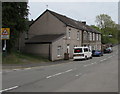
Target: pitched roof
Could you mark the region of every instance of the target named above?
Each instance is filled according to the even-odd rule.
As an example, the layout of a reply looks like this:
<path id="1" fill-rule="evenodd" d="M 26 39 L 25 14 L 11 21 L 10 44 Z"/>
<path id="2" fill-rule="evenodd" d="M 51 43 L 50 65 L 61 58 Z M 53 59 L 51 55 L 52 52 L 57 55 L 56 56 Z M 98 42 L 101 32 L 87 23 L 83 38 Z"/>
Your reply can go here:
<path id="1" fill-rule="evenodd" d="M 90 26 L 89 26 L 85 24 L 80 21 L 77 21 L 68 17 L 65 16 L 49 10 L 46 11 L 48 11 L 56 17 L 61 21 L 67 25 L 81 30 L 85 30 L 91 32 L 100 33 L 100 32 Z"/>
<path id="2" fill-rule="evenodd" d="M 48 10 L 50 13 L 56 17 L 61 21 L 67 25 L 75 28 L 84 30 L 85 29 L 83 24 L 82 23 L 75 20 L 67 17 L 63 15 L 56 13 L 52 11 Z"/>
<path id="3" fill-rule="evenodd" d="M 56 40 L 64 36 L 64 34 L 51 34 L 49 35 L 37 35 L 29 39 L 25 44 L 46 44 L 51 43 Z"/>
<path id="4" fill-rule="evenodd" d="M 51 11 L 47 9 L 43 14 L 38 17 L 31 25 L 37 20 L 45 13 L 48 12 L 49 12 L 58 19 L 62 22 L 68 26 L 81 30 L 83 30 L 91 32 L 100 33 L 100 32 L 87 25 L 83 24 L 81 21 L 77 21 L 68 17 L 67 17 L 64 15 L 59 14 L 55 12 Z"/>

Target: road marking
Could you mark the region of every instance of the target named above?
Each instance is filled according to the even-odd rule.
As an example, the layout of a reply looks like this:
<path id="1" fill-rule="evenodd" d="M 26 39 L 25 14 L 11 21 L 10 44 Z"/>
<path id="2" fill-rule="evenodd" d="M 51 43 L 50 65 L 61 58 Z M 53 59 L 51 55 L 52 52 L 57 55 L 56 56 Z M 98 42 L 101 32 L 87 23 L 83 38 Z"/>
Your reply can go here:
<path id="1" fill-rule="evenodd" d="M 112 58 L 112 56 L 107 57 L 110 58 Z"/>
<path id="2" fill-rule="evenodd" d="M 74 69 L 71 69 L 64 72 L 69 72 L 73 70 Z"/>
<path id="3" fill-rule="evenodd" d="M 83 74 L 81 73 L 76 75 L 74 76 L 81 76 Z"/>
<path id="4" fill-rule="evenodd" d="M 0 89 L 0 93 L 6 91 L 14 89 L 19 87 L 20 86 L 15 86 L 7 89 L 1 90 Z"/>
<path id="5" fill-rule="evenodd" d="M 83 66 L 86 67 L 92 64 L 88 64 Z"/>
<path id="6" fill-rule="evenodd" d="M 100 60 L 101 62 L 105 60 Z"/>
<path id="7" fill-rule="evenodd" d="M 84 65 L 84 67 L 85 67 L 98 63 L 96 62 L 93 63 Z"/>
<path id="8" fill-rule="evenodd" d="M 101 61 L 101 62 L 105 61 L 105 59 L 99 61 Z"/>
<path id="9" fill-rule="evenodd" d="M 33 68 L 26 68 L 23 70 L 28 70 Z"/>
<path id="10" fill-rule="evenodd" d="M 106 58 L 102 60 L 104 61 L 108 59 L 106 59 Z"/>
<path id="11" fill-rule="evenodd" d="M 53 75 L 48 76 L 46 77 L 47 79 L 52 77 L 56 76 L 69 72 L 73 70 L 74 69 L 69 69 L 71 70 L 68 70 L 64 72 L 57 73 Z"/>
<path id="12" fill-rule="evenodd" d="M 13 71 L 17 71 L 22 69 L 13 69 Z"/>
<path id="13" fill-rule="evenodd" d="M 51 78 L 53 76 L 47 76 L 49 77 L 45 77 L 47 78 Z"/>

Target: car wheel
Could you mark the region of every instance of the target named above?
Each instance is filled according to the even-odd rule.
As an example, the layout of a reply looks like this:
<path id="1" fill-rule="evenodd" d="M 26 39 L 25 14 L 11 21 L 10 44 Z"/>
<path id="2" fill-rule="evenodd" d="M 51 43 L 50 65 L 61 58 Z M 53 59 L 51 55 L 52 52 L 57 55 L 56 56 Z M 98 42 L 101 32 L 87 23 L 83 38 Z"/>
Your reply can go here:
<path id="1" fill-rule="evenodd" d="M 89 58 L 92 59 L 92 56 Z"/>
<path id="2" fill-rule="evenodd" d="M 86 61 L 88 59 L 86 55 L 85 58 Z"/>

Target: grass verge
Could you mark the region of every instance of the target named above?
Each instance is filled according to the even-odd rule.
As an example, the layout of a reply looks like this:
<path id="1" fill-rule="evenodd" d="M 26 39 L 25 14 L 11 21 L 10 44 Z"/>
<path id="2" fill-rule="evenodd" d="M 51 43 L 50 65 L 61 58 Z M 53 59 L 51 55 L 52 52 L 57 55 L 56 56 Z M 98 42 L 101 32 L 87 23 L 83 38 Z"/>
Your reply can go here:
<path id="1" fill-rule="evenodd" d="M 43 57 L 36 55 L 31 54 L 27 54 L 23 53 L 13 52 L 13 53 L 5 55 L 3 53 L 2 60 L 2 64 L 24 64 L 35 63 L 48 62 L 49 60 Z"/>

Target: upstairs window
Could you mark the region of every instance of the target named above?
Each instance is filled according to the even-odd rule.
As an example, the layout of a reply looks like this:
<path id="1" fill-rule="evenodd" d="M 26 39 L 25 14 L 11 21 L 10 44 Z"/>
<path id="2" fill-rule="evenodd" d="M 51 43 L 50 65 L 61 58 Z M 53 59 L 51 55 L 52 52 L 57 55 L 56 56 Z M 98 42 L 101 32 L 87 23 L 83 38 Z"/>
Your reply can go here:
<path id="1" fill-rule="evenodd" d="M 83 40 L 87 41 L 85 40 L 87 40 L 87 33 L 88 32 L 84 31 L 83 36 Z"/>
<path id="2" fill-rule="evenodd" d="M 101 34 L 99 34 L 99 39 L 101 42 Z"/>
<path id="3" fill-rule="evenodd" d="M 80 32 L 78 30 L 77 35 L 77 40 L 80 40 Z"/>
<path id="4" fill-rule="evenodd" d="M 99 39 L 98 34 L 96 34 L 96 39 L 98 42 Z"/>
<path id="5" fill-rule="evenodd" d="M 70 34 L 71 36 L 70 32 L 71 33 L 69 30 L 68 35 L 68 39 L 72 38 L 71 37 Z"/>
<path id="6" fill-rule="evenodd" d="M 95 41 L 95 33 L 93 33 L 93 41 Z"/>
<path id="7" fill-rule="evenodd" d="M 89 33 L 89 40 L 92 41 L 92 33 Z"/>

